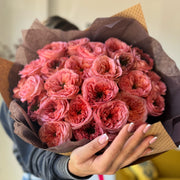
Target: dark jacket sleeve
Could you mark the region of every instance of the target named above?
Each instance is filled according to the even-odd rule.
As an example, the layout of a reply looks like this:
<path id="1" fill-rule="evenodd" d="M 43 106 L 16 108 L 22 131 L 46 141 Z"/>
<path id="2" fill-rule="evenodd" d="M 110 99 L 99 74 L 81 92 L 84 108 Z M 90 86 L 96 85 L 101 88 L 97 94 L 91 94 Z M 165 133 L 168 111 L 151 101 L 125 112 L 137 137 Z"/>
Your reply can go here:
<path id="1" fill-rule="evenodd" d="M 76 179 L 83 179 L 74 176 L 69 173 L 68 171 L 67 164 L 68 166 L 69 157 L 67 156 L 60 155 L 43 149 L 37 148 L 32 145 L 27 143 L 22 140 L 15 134 L 14 135 L 14 130 L 13 125 L 14 121 L 10 116 L 10 114 L 7 107 L 4 102 L 3 102 L 0 109 L 0 119 L 3 126 L 8 135 L 12 140 L 14 144 L 14 153 L 18 161 L 22 167 L 25 172 L 30 173 L 45 180 Z M 85 179 L 87 178 L 82 178 Z"/>

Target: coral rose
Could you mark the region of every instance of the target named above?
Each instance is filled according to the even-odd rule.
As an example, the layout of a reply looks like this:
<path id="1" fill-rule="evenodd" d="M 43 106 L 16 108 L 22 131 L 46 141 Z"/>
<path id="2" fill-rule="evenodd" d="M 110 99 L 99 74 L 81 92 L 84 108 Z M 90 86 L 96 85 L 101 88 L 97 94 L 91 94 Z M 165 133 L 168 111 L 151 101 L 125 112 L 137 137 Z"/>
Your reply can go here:
<path id="1" fill-rule="evenodd" d="M 60 70 L 56 72 L 56 73 L 49 77 L 45 83 L 45 88 L 47 91 L 48 95 L 56 98 L 65 99 L 71 99 L 75 97 L 79 91 L 80 80 L 79 75 L 71 70 L 64 68 Z"/>
<path id="2" fill-rule="evenodd" d="M 95 77 L 93 77 L 85 79 L 82 85 L 82 95 L 84 99 L 88 102 L 89 102 L 90 105 L 94 107 L 98 105 L 99 104 L 107 102 L 112 100 L 113 99 L 114 99 L 117 94 L 119 89 L 117 85 L 114 81 L 107 79 Z"/>
<path id="3" fill-rule="evenodd" d="M 144 73 L 142 71 L 134 70 L 133 70 L 129 72 L 129 73 L 122 76 L 120 78 L 118 83 L 119 87 L 121 90 L 129 92 L 131 94 L 142 97 L 147 97 L 150 92 L 152 87 L 151 85 L 151 81 L 149 77 Z"/>
<path id="4" fill-rule="evenodd" d="M 47 144 L 49 146 L 47 147 L 52 147 L 61 145 L 62 143 L 66 142 L 71 139 L 72 135 L 72 131 L 69 123 L 62 121 L 54 121 L 46 123 L 45 123 L 40 127 L 39 132 L 39 136 L 42 142 Z"/>
<path id="5" fill-rule="evenodd" d="M 84 125 L 88 123 L 92 118 L 92 110 L 89 104 L 85 101 L 81 95 L 77 95 L 75 99 L 72 99 L 70 103 L 70 107 L 66 117 L 65 116 L 65 121 L 70 123 L 72 129 L 78 129 L 82 127 Z"/>
<path id="6" fill-rule="evenodd" d="M 94 114 L 94 119 L 99 125 L 103 129 L 109 132 L 110 132 L 114 133 L 119 131 L 127 122 L 127 120 L 129 116 L 129 112 L 127 107 L 125 103 L 126 102 L 124 102 L 120 100 L 115 100 L 102 104 L 94 111 L 93 116 Z"/>

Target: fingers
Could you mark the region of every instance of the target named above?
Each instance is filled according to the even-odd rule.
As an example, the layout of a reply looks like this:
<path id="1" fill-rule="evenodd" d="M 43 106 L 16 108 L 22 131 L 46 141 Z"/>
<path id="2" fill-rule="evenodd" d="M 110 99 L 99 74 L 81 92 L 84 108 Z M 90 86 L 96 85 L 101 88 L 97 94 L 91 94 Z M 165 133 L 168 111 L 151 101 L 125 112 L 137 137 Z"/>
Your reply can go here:
<path id="1" fill-rule="evenodd" d="M 152 152 L 152 150 L 149 146 L 156 141 L 157 137 L 151 136 L 149 136 L 145 138 L 140 144 L 141 145 L 138 145 L 129 157 L 130 158 L 127 158 L 123 164 L 120 165 L 123 167 L 124 167 L 130 164 L 136 160 L 144 155 L 146 155 L 151 152 Z"/>
<path id="2" fill-rule="evenodd" d="M 128 124 L 124 126 L 117 136 L 103 154 L 102 156 L 97 157 L 98 161 L 102 162 L 103 165 L 107 167 L 107 168 L 111 166 L 114 161 L 119 155 L 125 143 L 131 135 L 131 131 L 133 130 L 134 126 L 134 124 L 132 123 L 130 124 Z"/>
<path id="3" fill-rule="evenodd" d="M 85 161 L 95 155 L 95 154 L 106 146 L 108 142 L 108 136 L 105 134 L 102 135 L 96 138 L 87 144 L 79 148 L 74 152 L 76 152 L 76 156 L 80 156 L 78 158 L 81 162 Z"/>

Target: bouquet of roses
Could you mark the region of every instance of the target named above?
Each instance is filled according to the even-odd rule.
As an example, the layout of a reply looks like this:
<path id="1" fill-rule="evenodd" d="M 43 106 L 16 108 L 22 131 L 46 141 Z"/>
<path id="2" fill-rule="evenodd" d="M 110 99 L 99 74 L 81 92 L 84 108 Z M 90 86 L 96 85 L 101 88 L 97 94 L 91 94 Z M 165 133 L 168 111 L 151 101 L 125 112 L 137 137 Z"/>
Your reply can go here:
<path id="1" fill-rule="evenodd" d="M 110 37 L 104 43 L 91 41 L 89 38 L 82 38 L 66 42 L 60 41 L 50 43 L 37 51 L 38 59 L 32 61 L 23 68 L 19 73 L 21 77 L 16 88 L 14 88 L 14 97 L 21 100 L 23 102 L 27 101 L 27 113 L 31 120 L 40 126 L 38 133 L 41 141 L 49 147 L 58 146 L 69 140 L 77 140 L 86 139 L 91 140 L 104 133 L 108 133 L 109 140 L 113 140 L 117 134 L 126 123 L 134 122 L 136 128 L 147 120 L 148 115 L 153 116 L 160 116 L 163 112 L 165 108 L 164 96 L 166 92 L 166 86 L 161 80 L 160 76 L 152 70 L 154 61 L 149 55 L 139 48 L 128 45 L 124 42 L 116 38 Z"/>
<path id="2" fill-rule="evenodd" d="M 5 70 L 4 66 L 0 66 L 2 73 L 2 77 L 9 72 L 9 83 L 3 83 L 1 87 L 8 87 L 16 99 L 10 102 L 7 88 L 1 91 L 9 107 L 12 117 L 15 121 L 14 126 L 14 132 L 25 141 L 37 147 L 52 151 L 58 153 L 65 153 L 70 152 L 74 149 L 85 144 L 102 133 L 106 133 L 111 141 L 115 138 L 117 134 L 126 123 L 135 122 L 135 129 L 141 124 L 147 122 L 153 124 L 149 132 L 145 136 L 149 134 L 158 136 L 158 140 L 151 147 L 155 150 L 150 154 L 157 154 L 174 148 L 180 144 L 179 126 L 180 122 L 180 115 L 179 111 L 180 101 L 180 72 L 172 59 L 168 57 L 158 42 L 148 34 L 144 20 L 140 20 L 141 15 L 141 9 L 138 5 L 121 13 L 116 17 L 100 18 L 95 20 L 87 30 L 83 31 L 69 31 L 65 32 L 60 30 L 50 29 L 44 26 L 37 20 L 33 23 L 30 29 L 23 31 L 23 43 L 17 50 L 15 63 L 9 65 L 10 72 Z M 130 13 L 133 18 L 128 18 Z"/>

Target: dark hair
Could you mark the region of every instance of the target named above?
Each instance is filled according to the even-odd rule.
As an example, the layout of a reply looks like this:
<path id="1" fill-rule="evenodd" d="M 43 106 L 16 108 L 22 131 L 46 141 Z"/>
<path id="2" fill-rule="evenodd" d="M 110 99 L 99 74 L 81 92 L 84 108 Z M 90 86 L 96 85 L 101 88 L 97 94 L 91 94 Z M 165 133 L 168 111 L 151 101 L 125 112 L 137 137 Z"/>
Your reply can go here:
<path id="1" fill-rule="evenodd" d="M 50 28 L 55 29 L 60 29 L 64 31 L 73 30 L 79 30 L 79 28 L 78 27 L 67 20 L 66 19 L 59 16 L 51 16 L 46 20 L 44 21 L 44 25 Z"/>

